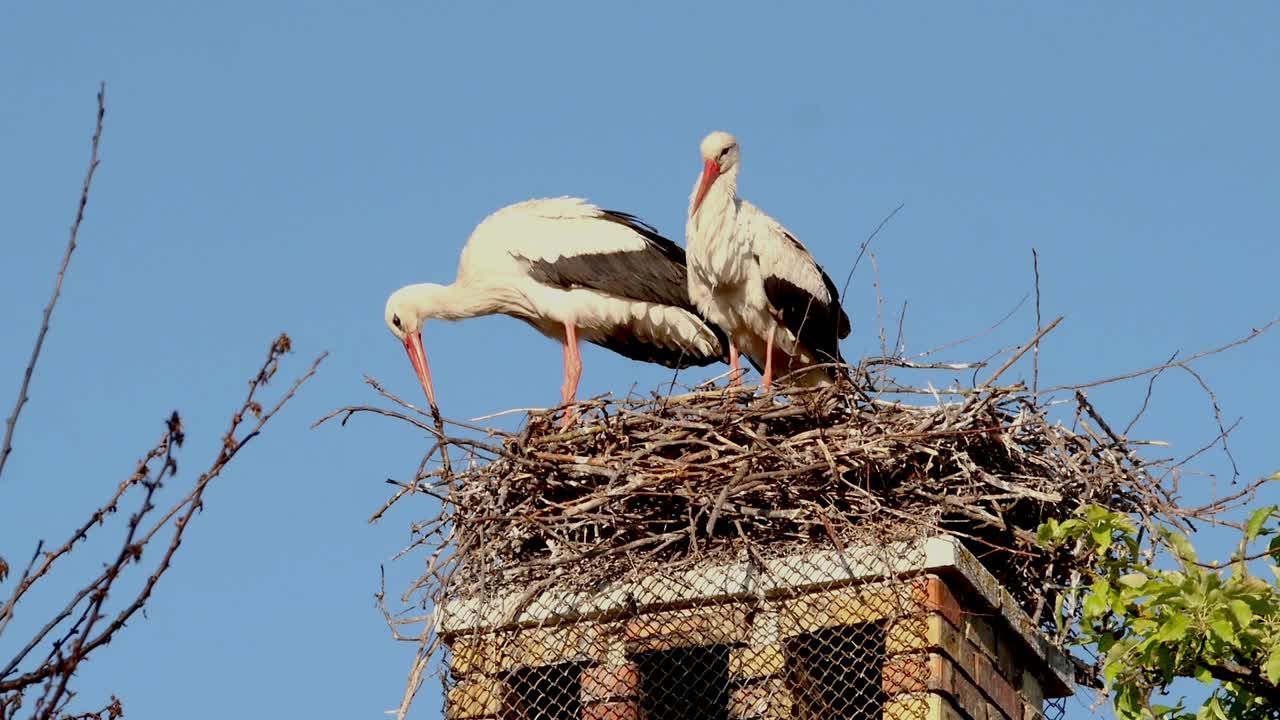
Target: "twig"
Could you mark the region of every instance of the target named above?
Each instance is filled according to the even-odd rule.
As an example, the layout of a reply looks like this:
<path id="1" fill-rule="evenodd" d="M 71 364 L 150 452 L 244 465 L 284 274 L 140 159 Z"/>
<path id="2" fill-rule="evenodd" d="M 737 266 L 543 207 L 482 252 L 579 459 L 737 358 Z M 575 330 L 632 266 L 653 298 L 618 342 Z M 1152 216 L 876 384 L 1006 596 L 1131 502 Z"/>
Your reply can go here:
<path id="1" fill-rule="evenodd" d="M 1036 248 L 1032 246 L 1034 280 L 1035 302 L 1036 329 L 1038 334 L 1042 326 L 1041 309 L 1040 275 L 1038 261 L 1038 254 Z M 1032 390 L 1033 394 L 1038 393 L 1039 383 L 1039 344 L 1037 342 L 1034 348 L 1033 355 L 1033 377 Z"/>
<path id="2" fill-rule="evenodd" d="M 105 83 L 100 83 L 97 99 L 97 111 L 95 128 L 91 141 L 91 157 L 82 186 L 75 216 L 69 232 L 69 238 L 55 282 L 51 297 L 43 312 L 42 323 L 25 370 L 12 414 L 7 418 L 3 443 L 0 447 L 0 476 L 2 476 L 8 457 L 12 451 L 13 434 L 20 414 L 27 401 L 30 382 L 40 355 L 44 341 L 49 329 L 52 315 L 59 299 L 64 279 L 73 253 L 77 246 L 78 233 L 87 205 L 93 177 L 99 163 L 99 148 L 105 113 Z"/>
<path id="3" fill-rule="evenodd" d="M 862 258 L 867 251 L 873 241 L 887 224 L 904 207 L 905 203 L 901 203 L 896 207 L 884 218 L 864 241 L 860 245 L 858 254 L 855 259 L 847 276 L 840 293 L 841 301 L 843 306 L 853 276 Z"/>
<path id="4" fill-rule="evenodd" d="M 1280 323 L 1280 317 L 1268 322 L 1261 327 L 1254 329 L 1247 335 L 1218 347 L 1192 355 L 1185 359 L 1176 363 L 1165 363 L 1147 368 L 1081 384 L 1055 386 L 1045 390 L 1040 391 L 1040 394 L 1047 394 L 1064 390 L 1072 390 L 1085 389 L 1118 382 L 1148 375 L 1174 366 L 1185 365 L 1200 359 L 1221 353 L 1227 350 L 1243 345 L 1264 334 Z"/>
<path id="5" fill-rule="evenodd" d="M 1065 317 L 1059 316 L 1047 326 L 1040 330 L 1032 340 L 1017 351 L 985 381 L 978 386 L 982 388 L 989 387 L 995 380 L 1013 365 L 1029 350 L 1038 346 L 1040 340 L 1057 326 Z"/>
<path id="6" fill-rule="evenodd" d="M 873 284 L 876 294 L 876 311 L 879 330 L 878 336 L 882 355 L 888 356 L 886 332 L 883 313 L 884 303 L 884 299 L 882 291 L 879 267 L 875 253 L 873 251 L 869 256 L 873 269 Z"/>
<path id="7" fill-rule="evenodd" d="M 954 341 L 948 342 L 920 353 L 915 357 L 927 357 L 936 353 L 959 346 L 980 338 L 989 334 L 1000 327 L 1014 315 L 1022 306 L 1026 301 L 1028 296 L 1024 294 L 1011 310 L 993 324 L 985 329 L 974 334 Z"/>
<path id="8" fill-rule="evenodd" d="M 256 396 L 275 374 L 282 356 L 290 350 L 290 339 L 282 334 L 272 345 L 265 362 L 249 385 L 248 395 L 233 416 L 215 460 L 196 481 L 193 488 L 148 529 L 143 530 L 143 521 L 155 508 L 151 501 L 165 478 L 178 474 L 174 451 L 184 440 L 182 425 L 176 412 L 168 420 L 160 442 L 116 495 L 93 515 L 100 519 L 113 511 L 127 488 L 141 485 L 145 491 L 137 510 L 130 517 L 123 542 L 111 563 L 72 597 L 0 671 L 0 697 L 17 697 L 34 685 L 44 684 L 44 692 L 37 702 L 37 717 L 52 717 L 72 695 L 67 685 L 81 663 L 96 649 L 109 643 L 117 632 L 146 604 L 161 577 L 167 572 L 195 513 L 202 509 L 205 490 L 247 444 L 257 437 L 266 425 L 316 371 L 327 354 L 320 354 L 305 373 L 298 377 L 269 410 L 264 411 Z M 173 528 L 168 547 L 130 603 L 112 615 L 103 612 L 104 603 L 127 566 L 141 563 L 144 549 L 163 528 Z M 70 539 L 18 588 L 6 607 L 9 615 L 30 587 L 47 573 L 54 560 L 70 552 L 85 536 L 88 525 L 75 530 Z M 24 673 L 13 675 L 29 654 L 73 616 L 78 616 L 54 643 L 44 661 Z M 241 432 L 251 416 L 258 421 Z M 149 464 L 155 460 L 163 461 L 154 469 Z M 99 621 L 106 621 L 105 627 L 96 630 Z"/>

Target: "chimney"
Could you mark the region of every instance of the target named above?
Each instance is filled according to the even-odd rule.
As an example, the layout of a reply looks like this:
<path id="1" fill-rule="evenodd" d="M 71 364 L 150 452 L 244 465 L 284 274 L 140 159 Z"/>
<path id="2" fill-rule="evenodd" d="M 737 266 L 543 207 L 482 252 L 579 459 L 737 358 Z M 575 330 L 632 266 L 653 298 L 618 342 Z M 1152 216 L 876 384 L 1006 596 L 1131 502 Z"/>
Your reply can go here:
<path id="1" fill-rule="evenodd" d="M 956 538 L 936 537 L 817 550 L 801 543 L 768 556 L 699 561 L 633 577 L 618 577 L 600 588 L 532 587 L 451 599 L 440 606 L 439 632 L 447 648 L 448 677 L 445 715 L 450 720 L 510 719 L 581 720 L 765 719 L 784 718 L 920 720 L 1056 720 L 1063 711 L 1058 699 L 1070 694 L 1074 675 L 1070 661 L 1046 642 L 1019 604 Z"/>

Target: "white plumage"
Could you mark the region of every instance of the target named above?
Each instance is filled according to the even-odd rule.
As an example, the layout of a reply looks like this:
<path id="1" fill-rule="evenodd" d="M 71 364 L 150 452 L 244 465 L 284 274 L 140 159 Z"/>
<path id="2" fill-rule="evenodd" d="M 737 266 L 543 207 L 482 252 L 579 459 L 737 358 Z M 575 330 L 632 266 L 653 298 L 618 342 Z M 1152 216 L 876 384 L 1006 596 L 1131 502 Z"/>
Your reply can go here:
<path id="1" fill-rule="evenodd" d="M 700 313 L 730 336 L 730 364 L 737 370 L 740 349 L 763 374 L 762 383 L 767 390 L 775 376 L 784 376 L 816 364 L 840 362 L 839 341 L 850 333 L 849 319 L 842 309 L 834 284 L 803 245 L 778 222 L 736 194 L 741 152 L 737 141 L 726 132 L 712 132 L 700 145 L 704 168 L 692 192 L 686 230 L 688 249 L 688 280 L 690 296 Z M 831 372 L 820 368 L 792 375 L 792 382 L 808 386 L 829 382 Z"/>
<path id="2" fill-rule="evenodd" d="M 564 345 L 565 377 L 561 399 L 572 403 L 581 372 L 578 339 L 596 343 L 630 358 L 678 367 L 710 364 L 724 357 L 721 335 L 698 315 L 688 295 L 684 250 L 635 217 L 625 213 L 601 209 L 579 198 L 529 200 L 496 211 L 476 227 L 461 253 L 456 280 L 451 285 L 417 284 L 398 289 L 386 302 L 385 319 L 392 332 L 403 342 L 431 404 L 436 403 L 420 335 L 425 319 L 456 320 L 497 313 L 519 318 Z"/>

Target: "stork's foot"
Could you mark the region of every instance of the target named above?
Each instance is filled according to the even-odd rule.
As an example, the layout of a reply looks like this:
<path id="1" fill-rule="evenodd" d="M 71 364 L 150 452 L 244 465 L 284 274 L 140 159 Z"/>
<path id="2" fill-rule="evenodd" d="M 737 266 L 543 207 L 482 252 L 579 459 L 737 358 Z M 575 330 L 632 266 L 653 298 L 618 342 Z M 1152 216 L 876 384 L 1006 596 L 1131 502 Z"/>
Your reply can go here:
<path id="1" fill-rule="evenodd" d="M 561 430 L 567 430 L 572 427 L 578 418 L 578 413 L 575 405 L 568 405 L 565 409 L 559 426 Z"/>

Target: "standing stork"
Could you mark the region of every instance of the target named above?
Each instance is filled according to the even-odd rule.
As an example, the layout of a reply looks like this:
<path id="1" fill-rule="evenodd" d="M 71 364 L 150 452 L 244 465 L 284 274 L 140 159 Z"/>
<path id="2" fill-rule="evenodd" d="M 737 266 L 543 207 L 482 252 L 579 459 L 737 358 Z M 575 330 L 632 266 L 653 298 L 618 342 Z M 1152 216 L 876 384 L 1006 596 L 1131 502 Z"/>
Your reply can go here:
<path id="1" fill-rule="evenodd" d="M 386 302 L 385 319 L 390 331 L 402 341 L 430 403 L 435 406 L 435 396 L 421 334 L 426 319 L 455 320 L 500 313 L 523 320 L 545 335 L 563 343 L 564 364 L 563 403 L 574 401 L 582 368 L 578 340 L 595 343 L 631 359 L 657 363 L 674 368 L 709 365 L 724 358 L 724 335 L 698 315 L 688 295 L 684 250 L 629 213 L 601 209 L 581 199 L 567 197 L 526 201 L 497 210 L 476 227 L 461 253 L 456 280 L 451 285 L 413 284 L 395 291 Z"/>
<path id="2" fill-rule="evenodd" d="M 818 368 L 798 373 L 810 365 L 840 362 L 839 341 L 850 334 L 850 321 L 841 307 L 834 283 L 802 244 L 777 221 L 736 194 L 741 152 L 735 137 L 725 132 L 713 132 L 700 145 L 704 167 L 691 196 L 687 229 L 689 294 L 699 311 L 729 335 L 730 364 L 735 372 L 739 370 L 739 349 L 762 374 L 762 387 L 769 389 L 776 375 L 794 374 L 792 380 L 803 387 L 830 383 L 831 370 Z"/>

